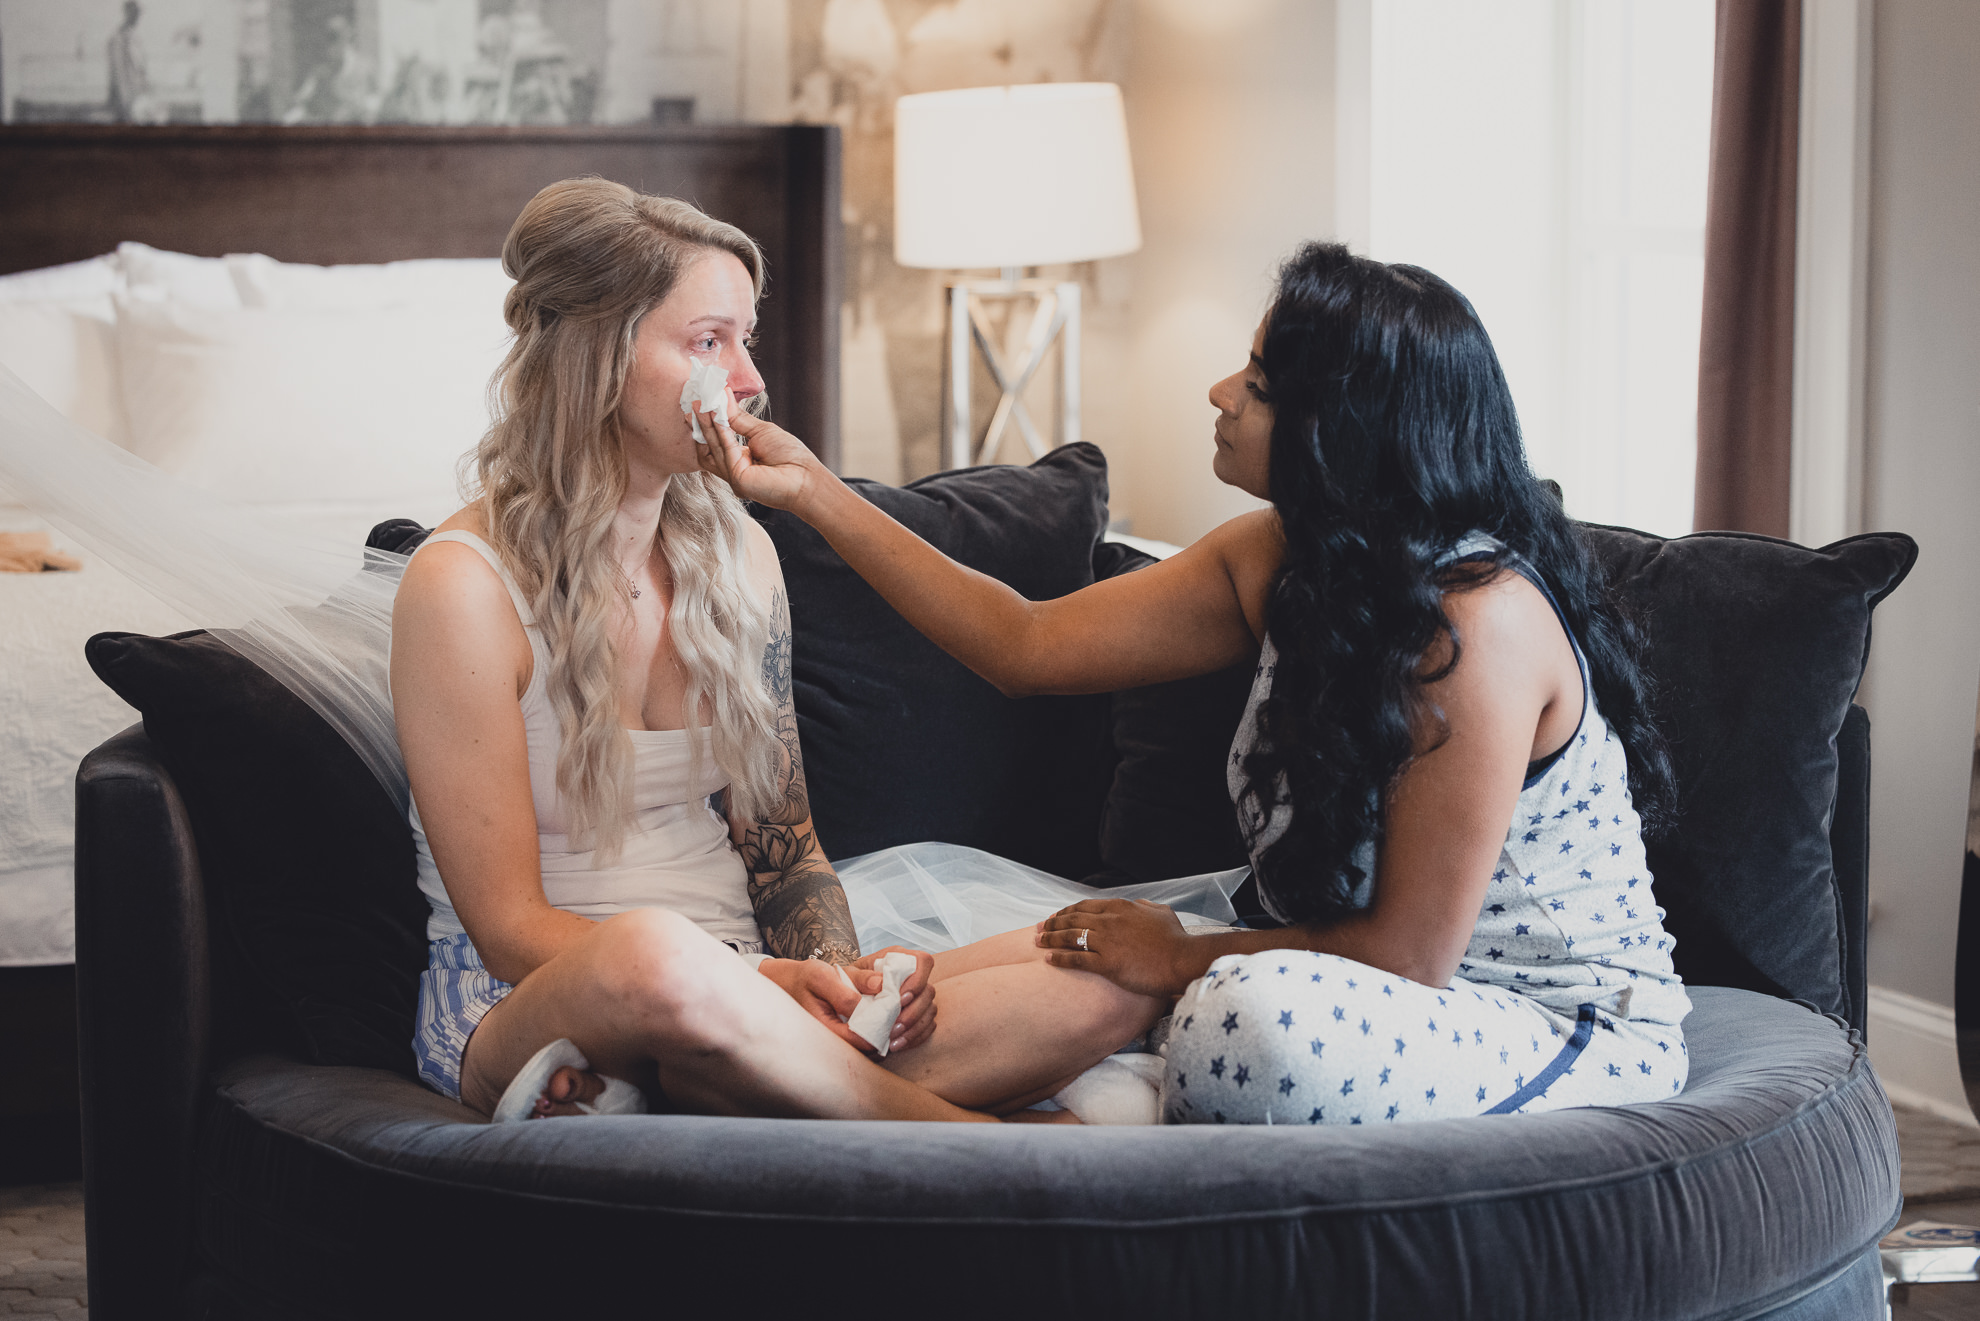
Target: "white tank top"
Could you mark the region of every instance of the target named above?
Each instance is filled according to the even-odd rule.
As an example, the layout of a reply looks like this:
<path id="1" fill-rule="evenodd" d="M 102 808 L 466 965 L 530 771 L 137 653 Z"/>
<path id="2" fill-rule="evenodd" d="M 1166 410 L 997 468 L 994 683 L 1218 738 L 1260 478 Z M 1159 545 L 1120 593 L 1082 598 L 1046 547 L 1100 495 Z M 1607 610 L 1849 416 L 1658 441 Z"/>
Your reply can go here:
<path id="1" fill-rule="evenodd" d="M 681 913 L 718 938 L 750 951 L 761 950 L 761 937 L 748 899 L 746 870 L 730 842 L 728 822 L 708 801 L 728 783 L 710 752 L 708 730 L 628 730 L 634 752 L 634 823 L 620 856 L 609 866 L 599 866 L 592 850 L 574 851 L 566 834 L 568 813 L 556 785 L 556 764 L 562 729 L 545 689 L 550 655 L 526 598 L 491 546 L 471 532 L 449 531 L 435 534 L 424 543 L 455 542 L 476 550 L 502 578 L 524 627 L 533 655 L 532 675 L 521 700 L 544 891 L 552 906 L 596 920 L 640 907 L 660 907 Z M 414 803 L 409 815 L 417 849 L 419 885 L 433 907 L 427 928 L 430 941 L 464 932 L 450 901 Z M 700 743 L 699 772 L 690 778 L 692 739 Z"/>

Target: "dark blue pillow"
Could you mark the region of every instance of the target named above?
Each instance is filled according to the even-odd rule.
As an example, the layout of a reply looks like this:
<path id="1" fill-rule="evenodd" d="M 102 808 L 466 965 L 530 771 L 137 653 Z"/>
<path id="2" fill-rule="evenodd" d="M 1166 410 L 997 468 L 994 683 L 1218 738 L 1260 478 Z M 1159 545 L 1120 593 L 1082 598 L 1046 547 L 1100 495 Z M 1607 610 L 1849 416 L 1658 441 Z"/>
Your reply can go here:
<path id="1" fill-rule="evenodd" d="M 1828 831 L 1838 786 L 1837 741 L 1867 660 L 1872 609 L 1910 572 L 1918 546 L 1902 533 L 1867 534 L 1818 549 L 1740 532 L 1706 532 L 1667 540 L 1629 529 L 1584 525 L 1584 540 L 1604 569 L 1620 606 L 1637 618 L 1644 634 L 1642 662 L 1656 689 L 1656 709 L 1671 745 L 1679 797 L 1675 820 L 1647 849 L 1656 895 L 1666 910 L 1677 970 L 1688 982 L 1735 987 L 1807 1001 L 1828 1012 L 1849 1013 L 1840 902 Z"/>
<path id="2" fill-rule="evenodd" d="M 1102 873 L 1085 879 L 1094 884 L 1124 884 L 1231 869 L 1247 862 L 1228 792 L 1225 765 L 1256 674 L 1254 662 L 1246 661 L 1221 671 L 1112 693 L 1110 704 L 1111 733 L 1116 762 L 1098 824 Z M 1153 556 L 1110 542 L 1096 552 L 1096 577 L 1104 579 L 1153 565 Z"/>
<path id="3" fill-rule="evenodd" d="M 1113 769 L 1107 695 L 1006 698 L 916 631 L 843 562 L 818 533 L 788 513 L 752 507 L 779 549 L 793 615 L 795 696 L 817 834 L 831 857 L 842 858 L 912 841 L 937 840 L 979 847 L 1061 876 L 1079 878 L 1100 869 L 1095 826 Z M 851 487 L 957 561 L 1005 582 L 1030 600 L 1053 599 L 1093 582 L 1093 555 L 1108 522 L 1106 460 L 1096 446 L 1077 444 L 1056 449 L 1028 467 L 1000 465 L 943 472 L 899 488 L 854 478 Z"/>
<path id="4" fill-rule="evenodd" d="M 86 657 L 98 677 L 143 714 L 145 731 L 180 791 L 192 823 L 206 894 L 229 941 L 216 942 L 216 1012 L 221 1021 L 241 1029 L 243 1049 L 280 1050 L 314 1063 L 359 1065 L 412 1074 L 411 1034 L 419 977 L 426 964 L 426 901 L 417 888 L 414 848 L 407 819 L 350 746 L 319 715 L 269 674 L 202 630 L 163 638 L 124 633 L 100 633 L 86 643 Z"/>

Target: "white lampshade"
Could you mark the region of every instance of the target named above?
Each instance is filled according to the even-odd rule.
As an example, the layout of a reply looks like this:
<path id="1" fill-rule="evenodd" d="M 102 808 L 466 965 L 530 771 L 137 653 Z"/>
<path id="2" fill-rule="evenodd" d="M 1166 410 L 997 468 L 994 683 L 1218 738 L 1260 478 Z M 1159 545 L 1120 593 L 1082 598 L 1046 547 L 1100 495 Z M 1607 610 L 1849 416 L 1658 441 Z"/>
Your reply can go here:
<path id="1" fill-rule="evenodd" d="M 897 262 L 910 267 L 958 269 L 1029 266 L 1096 259 L 1134 251 L 1142 244 L 1121 94 L 1113 83 L 992 87 L 909 95 L 897 101 L 895 129 L 895 252 Z"/>

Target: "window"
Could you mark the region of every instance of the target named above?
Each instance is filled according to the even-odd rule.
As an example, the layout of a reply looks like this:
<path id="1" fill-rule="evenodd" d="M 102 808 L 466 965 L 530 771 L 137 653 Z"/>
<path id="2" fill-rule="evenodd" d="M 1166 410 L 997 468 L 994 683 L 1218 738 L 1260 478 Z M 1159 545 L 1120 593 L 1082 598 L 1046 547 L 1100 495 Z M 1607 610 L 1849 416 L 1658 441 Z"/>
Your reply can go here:
<path id="1" fill-rule="evenodd" d="M 1339 206 L 1344 237 L 1378 259 L 1416 263 L 1444 277 L 1471 298 L 1496 344 L 1517 404 L 1534 470 L 1561 483 L 1575 517 L 1677 535 L 1690 530 L 1714 29 L 1714 0 L 1341 0 Z"/>

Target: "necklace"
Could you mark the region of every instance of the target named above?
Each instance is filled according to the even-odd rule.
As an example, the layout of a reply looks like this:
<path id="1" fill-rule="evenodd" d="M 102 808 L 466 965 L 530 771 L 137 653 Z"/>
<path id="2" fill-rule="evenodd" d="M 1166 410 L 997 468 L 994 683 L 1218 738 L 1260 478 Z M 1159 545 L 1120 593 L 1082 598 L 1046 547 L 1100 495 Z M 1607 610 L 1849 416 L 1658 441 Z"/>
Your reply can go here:
<path id="1" fill-rule="evenodd" d="M 631 591 L 631 597 L 636 600 L 640 598 L 642 594 L 640 590 L 634 587 Z"/>

